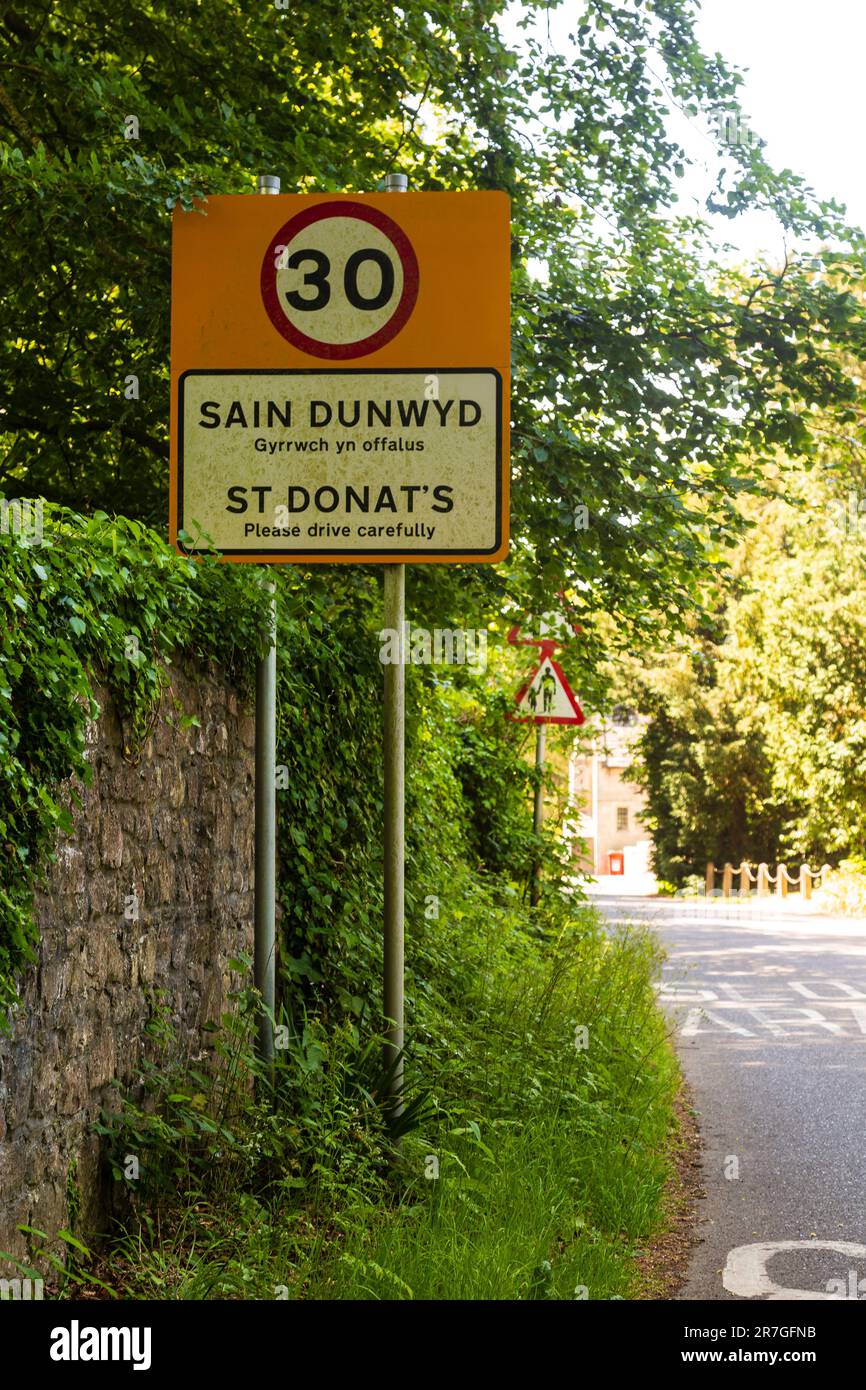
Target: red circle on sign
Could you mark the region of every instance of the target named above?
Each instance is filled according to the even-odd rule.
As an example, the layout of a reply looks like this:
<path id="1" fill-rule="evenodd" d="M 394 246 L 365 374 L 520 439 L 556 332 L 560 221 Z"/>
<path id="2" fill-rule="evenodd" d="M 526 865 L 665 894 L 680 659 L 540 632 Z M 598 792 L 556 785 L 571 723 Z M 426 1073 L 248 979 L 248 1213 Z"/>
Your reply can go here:
<path id="1" fill-rule="evenodd" d="M 282 226 L 271 239 L 263 260 L 261 271 L 261 294 L 269 318 L 279 333 L 293 345 L 309 355 L 333 359 L 357 358 L 375 352 L 393 339 L 405 325 L 415 306 L 419 287 L 419 269 L 416 255 L 408 237 L 392 219 L 381 211 L 360 203 L 337 201 L 318 204 L 299 213 Z M 351 343 L 328 343 L 307 335 L 288 318 L 280 302 L 277 289 L 276 247 L 282 245 L 288 247 L 295 236 L 312 223 L 333 217 L 349 217 L 372 225 L 393 243 L 402 265 L 403 285 L 399 303 L 386 323 L 373 334 Z"/>

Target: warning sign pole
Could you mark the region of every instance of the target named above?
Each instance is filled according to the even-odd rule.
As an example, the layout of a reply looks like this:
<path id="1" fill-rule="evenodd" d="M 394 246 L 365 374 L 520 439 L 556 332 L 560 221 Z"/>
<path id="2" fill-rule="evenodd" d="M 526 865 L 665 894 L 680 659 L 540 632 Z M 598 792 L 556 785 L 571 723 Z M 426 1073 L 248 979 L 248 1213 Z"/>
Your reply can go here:
<path id="1" fill-rule="evenodd" d="M 262 567 L 267 608 L 269 648 L 257 664 L 256 677 L 255 798 L 254 982 L 261 996 L 262 1008 L 258 1022 L 258 1055 L 268 1068 L 272 1068 L 274 1060 L 273 1019 L 275 1008 L 276 797 L 276 584 L 268 568 Z M 261 194 L 279 194 L 280 178 L 272 175 L 259 175 L 256 190 Z"/>
<path id="2" fill-rule="evenodd" d="M 534 804 L 534 834 L 540 837 L 543 827 L 543 783 L 545 764 L 546 736 L 546 724 L 539 722 L 536 726 L 536 753 L 535 757 L 536 781 Z M 530 891 L 530 900 L 532 907 L 537 906 L 540 898 L 541 878 L 541 861 L 539 856 L 534 866 Z"/>
<path id="3" fill-rule="evenodd" d="M 563 643 L 552 637 L 520 638 L 520 625 L 515 625 L 508 631 L 507 640 L 510 645 L 535 647 L 539 648 L 539 663 L 523 683 L 515 696 L 518 713 L 508 716 L 522 722 L 530 720 L 536 725 L 535 783 L 533 828 L 537 838 L 542 834 L 544 814 L 544 779 L 547 723 L 566 725 L 582 725 L 586 719 L 562 670 L 553 657 L 553 652 Z M 531 871 L 530 902 L 534 908 L 540 902 L 542 875 L 542 858 L 539 850 Z"/>
<path id="4" fill-rule="evenodd" d="M 383 1003 L 386 1031 L 385 1064 L 389 1077 L 389 1091 L 395 1117 L 402 1112 L 404 1025 L 404 948 L 405 782 L 405 670 L 404 662 L 405 564 L 386 565 L 384 572 L 384 627 L 397 635 L 398 661 L 384 666 L 384 893 L 383 976 Z M 406 192 L 408 185 L 407 175 L 390 174 L 385 177 L 385 191 Z"/>

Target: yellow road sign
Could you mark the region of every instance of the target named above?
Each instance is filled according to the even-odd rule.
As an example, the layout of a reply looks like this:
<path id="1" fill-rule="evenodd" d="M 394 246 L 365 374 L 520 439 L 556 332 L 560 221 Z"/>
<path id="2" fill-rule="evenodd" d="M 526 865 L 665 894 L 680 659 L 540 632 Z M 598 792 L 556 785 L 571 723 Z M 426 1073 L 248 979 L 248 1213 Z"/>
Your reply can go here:
<path id="1" fill-rule="evenodd" d="M 204 212 L 175 213 L 173 242 L 171 536 L 207 534 L 226 560 L 266 562 L 430 562 L 497 561 L 506 555 L 508 539 L 508 398 L 510 242 L 508 198 L 500 193 L 408 193 L 399 195 L 219 196 L 208 200 Z"/>

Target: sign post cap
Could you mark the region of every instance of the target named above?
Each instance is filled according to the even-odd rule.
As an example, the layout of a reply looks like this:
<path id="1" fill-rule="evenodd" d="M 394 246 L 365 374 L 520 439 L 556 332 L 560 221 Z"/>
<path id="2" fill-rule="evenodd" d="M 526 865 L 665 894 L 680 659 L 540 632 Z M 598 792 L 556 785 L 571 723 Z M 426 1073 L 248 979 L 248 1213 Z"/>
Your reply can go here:
<path id="1" fill-rule="evenodd" d="M 400 173 L 387 173 L 384 178 L 384 191 L 389 192 L 398 192 L 407 191 L 408 187 L 408 175 Z"/>
<path id="2" fill-rule="evenodd" d="M 281 185 L 280 177 L 272 174 L 259 174 L 257 180 L 257 192 L 261 194 L 279 194 Z"/>

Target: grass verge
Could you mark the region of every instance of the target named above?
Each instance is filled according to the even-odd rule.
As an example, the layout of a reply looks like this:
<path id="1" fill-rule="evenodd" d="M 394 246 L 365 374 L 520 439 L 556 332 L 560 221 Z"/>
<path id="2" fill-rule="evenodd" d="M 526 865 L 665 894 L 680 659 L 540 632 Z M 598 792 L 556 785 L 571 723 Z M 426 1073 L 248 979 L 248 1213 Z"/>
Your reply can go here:
<path id="1" fill-rule="evenodd" d="M 170 1036 L 165 1016 L 155 1018 L 145 1098 L 128 1098 L 103 1127 L 119 1181 L 130 1154 L 140 1156 L 139 1178 L 127 1181 L 133 1212 L 92 1271 L 120 1297 L 310 1299 L 608 1299 L 640 1296 L 640 1255 L 661 1225 L 679 1074 L 653 990 L 660 954 L 652 936 L 637 928 L 611 935 L 592 909 L 552 903 L 530 914 L 514 898 L 467 878 L 457 896 L 463 909 L 426 926 L 414 944 L 413 1045 L 407 1060 L 407 1131 L 396 1148 L 386 1109 L 378 1040 L 351 1023 L 331 1026 L 310 1019 L 290 1020 L 273 1087 L 265 1084 L 250 1050 L 255 1000 L 241 997 L 217 1039 L 220 1066 L 199 1071 L 166 1067 L 158 1054 Z"/>

